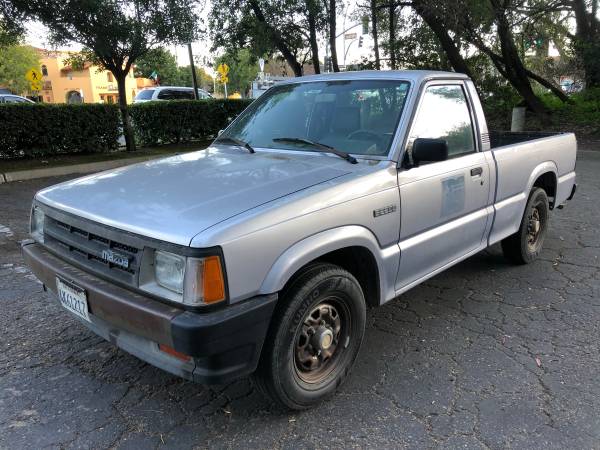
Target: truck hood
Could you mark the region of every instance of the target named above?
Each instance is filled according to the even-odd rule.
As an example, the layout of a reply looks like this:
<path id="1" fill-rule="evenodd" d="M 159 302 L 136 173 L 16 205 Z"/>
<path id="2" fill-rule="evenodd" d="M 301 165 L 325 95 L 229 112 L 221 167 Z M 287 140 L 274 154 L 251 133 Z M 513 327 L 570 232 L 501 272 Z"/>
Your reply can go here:
<path id="1" fill-rule="evenodd" d="M 321 155 L 308 155 L 296 152 L 278 153 L 260 151 L 252 155 L 238 148 L 229 148 L 220 146 L 205 150 L 137 164 L 88 176 L 56 185 L 38 192 L 35 199 L 49 206 L 107 225 L 145 236 L 182 245 L 189 245 L 193 237 L 207 228 L 258 206 L 298 191 L 349 173 L 343 161 Z"/>

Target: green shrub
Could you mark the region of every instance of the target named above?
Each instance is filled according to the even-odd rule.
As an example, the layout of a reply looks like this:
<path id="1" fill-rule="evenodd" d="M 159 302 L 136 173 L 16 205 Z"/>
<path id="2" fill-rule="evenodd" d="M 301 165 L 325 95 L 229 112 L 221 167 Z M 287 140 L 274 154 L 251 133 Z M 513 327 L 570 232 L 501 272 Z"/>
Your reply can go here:
<path id="1" fill-rule="evenodd" d="M 130 113 L 137 139 L 142 145 L 151 145 L 182 142 L 209 138 L 214 136 L 251 103 L 251 100 L 233 100 L 209 99 L 207 100 L 187 100 L 146 102 L 132 105 L 130 109 Z"/>
<path id="2" fill-rule="evenodd" d="M 117 148 L 120 131 L 120 115 L 118 109 L 113 105 L 92 104 L 72 105 L 16 104 L 5 104 L 0 106 L 0 158 L 31 157 L 53 154 L 85 152 L 100 152 L 112 150 Z"/>

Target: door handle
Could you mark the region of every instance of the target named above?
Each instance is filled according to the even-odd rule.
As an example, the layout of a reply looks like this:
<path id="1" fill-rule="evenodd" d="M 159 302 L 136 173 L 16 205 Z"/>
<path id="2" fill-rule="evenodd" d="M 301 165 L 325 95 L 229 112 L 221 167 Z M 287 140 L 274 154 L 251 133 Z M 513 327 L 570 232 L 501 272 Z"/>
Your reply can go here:
<path id="1" fill-rule="evenodd" d="M 483 171 L 482 167 L 475 167 L 477 168 L 472 168 L 470 171 L 471 176 L 473 177 L 477 176 L 481 176 L 483 172 Z"/>

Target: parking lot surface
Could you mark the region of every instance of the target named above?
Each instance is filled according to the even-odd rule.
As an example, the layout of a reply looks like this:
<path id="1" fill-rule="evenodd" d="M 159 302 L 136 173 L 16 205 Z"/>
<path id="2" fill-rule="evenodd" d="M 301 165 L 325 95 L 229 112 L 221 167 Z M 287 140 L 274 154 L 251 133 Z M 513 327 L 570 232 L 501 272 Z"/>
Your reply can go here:
<path id="1" fill-rule="evenodd" d="M 369 311 L 365 341 L 351 377 L 334 398 L 312 410 L 300 413 L 281 410 L 262 397 L 248 379 L 211 387 L 192 384 L 147 365 L 92 334 L 64 311 L 52 294 L 44 292 L 20 256 L 19 241 L 26 238 L 31 197 L 38 189 L 66 178 L 56 178 L 0 185 L 0 290 L 2 339 L 0 345 L 0 448 L 233 448 L 250 447 L 273 448 L 598 448 L 600 444 L 600 228 L 600 153 L 585 152 L 578 162 L 578 193 L 565 209 L 553 212 L 549 233 L 541 259 L 531 265 L 518 267 L 507 264 L 496 246 L 469 259 L 384 306 Z"/>

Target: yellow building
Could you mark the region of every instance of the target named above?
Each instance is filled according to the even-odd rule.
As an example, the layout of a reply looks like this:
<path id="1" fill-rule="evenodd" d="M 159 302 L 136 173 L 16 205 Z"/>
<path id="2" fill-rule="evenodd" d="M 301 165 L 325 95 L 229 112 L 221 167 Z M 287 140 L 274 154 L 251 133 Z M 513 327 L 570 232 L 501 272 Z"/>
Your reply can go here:
<path id="1" fill-rule="evenodd" d="M 117 83 L 111 72 L 102 69 L 89 63 L 85 63 L 82 70 L 74 70 L 66 61 L 72 53 L 70 52 L 39 49 L 40 55 L 41 72 L 43 77 L 43 88 L 40 93 L 41 100 L 45 103 L 118 103 L 118 90 Z M 137 83 L 132 69 L 126 79 L 127 103 L 131 103 L 138 90 Z"/>

